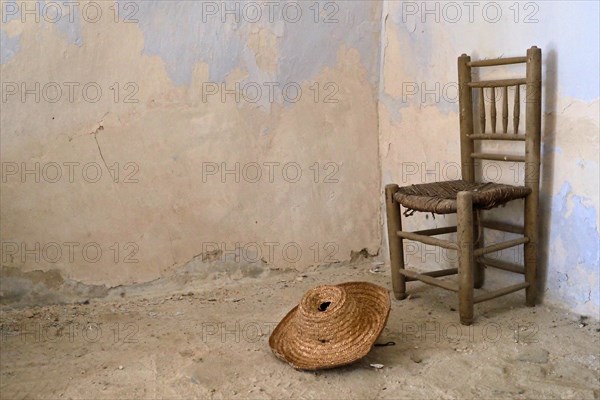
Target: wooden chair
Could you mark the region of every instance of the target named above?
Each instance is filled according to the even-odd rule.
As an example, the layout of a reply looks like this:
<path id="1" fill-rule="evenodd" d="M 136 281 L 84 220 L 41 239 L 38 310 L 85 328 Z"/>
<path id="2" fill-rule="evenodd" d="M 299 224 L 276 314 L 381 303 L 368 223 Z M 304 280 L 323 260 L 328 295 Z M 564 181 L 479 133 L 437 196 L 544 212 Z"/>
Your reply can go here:
<path id="1" fill-rule="evenodd" d="M 473 321 L 474 304 L 496 298 L 522 289 L 526 289 L 526 304 L 534 307 L 536 296 L 536 283 L 538 228 L 538 208 L 540 165 L 541 107 L 541 49 L 534 46 L 527 50 L 527 56 L 474 61 L 464 53 L 458 59 L 460 123 L 461 171 L 462 180 L 414 185 L 400 188 L 395 184 L 385 185 L 388 234 L 394 296 L 400 300 L 406 298 L 406 282 L 416 280 L 458 293 L 460 322 L 469 326 Z M 420 273 L 405 269 L 403 238 L 458 251 L 458 267 L 430 272 Z M 489 160 L 525 162 L 524 186 L 515 186 L 475 181 L 475 160 Z M 405 215 L 418 211 L 442 214 L 457 213 L 457 226 L 446 227 L 409 232 L 402 231 L 401 205 L 407 209 Z M 502 222 L 479 220 L 478 210 L 488 210 L 518 198 L 524 198 L 524 227 Z M 484 282 L 484 265 L 525 275 L 523 282 L 475 296 L 473 288 L 481 288 Z M 472 81 L 472 68 L 505 65 L 526 63 L 526 78 Z M 474 141 L 500 140 L 521 141 L 525 143 L 525 155 L 521 156 L 476 152 Z M 484 247 L 482 239 L 474 241 L 474 229 L 482 233 L 484 228 L 523 235 L 518 238 Z M 524 244 L 524 266 L 487 257 L 486 254 Z M 519 135 L 520 89 L 523 84 L 526 88 L 525 133 Z M 479 90 L 479 115 L 480 133 L 474 133 L 472 90 Z M 502 134 L 496 131 L 496 90 L 502 90 Z M 513 132 L 508 132 L 508 87 L 514 87 Z M 486 133 L 485 90 L 490 91 L 490 117 L 491 133 Z M 457 242 L 432 237 L 457 232 Z M 458 283 L 437 278 L 458 273 Z"/>

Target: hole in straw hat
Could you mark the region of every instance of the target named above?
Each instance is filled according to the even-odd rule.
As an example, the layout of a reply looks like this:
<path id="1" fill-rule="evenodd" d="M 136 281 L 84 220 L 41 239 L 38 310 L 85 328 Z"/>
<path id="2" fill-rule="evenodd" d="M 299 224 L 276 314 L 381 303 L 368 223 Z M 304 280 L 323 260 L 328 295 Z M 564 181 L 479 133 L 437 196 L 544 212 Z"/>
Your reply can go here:
<path id="1" fill-rule="evenodd" d="M 320 304 L 318 308 L 320 312 L 321 311 L 326 311 L 330 305 L 332 303 L 330 302 L 324 302 Z"/>
<path id="2" fill-rule="evenodd" d="M 330 341 L 329 339 L 320 339 L 318 340 L 322 343 L 326 343 Z"/>

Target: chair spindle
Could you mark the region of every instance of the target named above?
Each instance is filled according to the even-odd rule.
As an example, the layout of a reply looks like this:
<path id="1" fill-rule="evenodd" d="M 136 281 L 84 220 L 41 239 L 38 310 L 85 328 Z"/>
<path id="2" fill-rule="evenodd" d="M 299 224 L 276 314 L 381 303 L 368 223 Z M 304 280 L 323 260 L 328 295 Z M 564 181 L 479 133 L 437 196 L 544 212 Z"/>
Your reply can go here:
<path id="1" fill-rule="evenodd" d="M 513 124 L 514 134 L 518 134 L 519 125 L 520 111 L 520 86 L 516 84 L 515 89 L 514 105 L 513 118 Z"/>
<path id="2" fill-rule="evenodd" d="M 479 99 L 479 103 L 480 123 L 480 130 L 482 134 L 485 133 L 485 126 L 486 118 L 485 113 L 484 92 L 484 88 L 482 87 L 480 88 Z"/>
<path id="3" fill-rule="evenodd" d="M 496 88 L 492 86 L 491 91 L 491 102 L 490 109 L 491 125 L 492 133 L 496 133 L 496 115 L 497 117 L 496 108 Z"/>
<path id="4" fill-rule="evenodd" d="M 504 85 L 503 90 L 503 95 L 502 117 L 503 129 L 503 133 L 507 133 L 508 129 L 508 87 Z"/>

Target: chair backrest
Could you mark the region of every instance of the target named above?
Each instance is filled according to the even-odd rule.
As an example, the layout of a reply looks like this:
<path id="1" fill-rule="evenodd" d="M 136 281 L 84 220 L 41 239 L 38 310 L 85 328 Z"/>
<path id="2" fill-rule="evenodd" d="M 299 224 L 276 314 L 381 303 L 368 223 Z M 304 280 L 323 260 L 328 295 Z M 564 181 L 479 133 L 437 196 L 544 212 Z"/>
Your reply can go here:
<path id="1" fill-rule="evenodd" d="M 461 158 L 462 179 L 471 182 L 475 181 L 475 164 L 477 160 L 488 160 L 525 162 L 524 185 L 532 189 L 533 199 L 537 201 L 539 186 L 541 126 L 541 49 L 534 46 L 527 50 L 527 56 L 471 61 L 470 56 L 463 54 L 458 58 Z M 522 78 L 472 81 L 472 68 L 506 65 L 526 63 L 526 76 Z M 525 154 L 519 156 L 507 154 L 498 154 L 475 152 L 475 140 L 500 140 L 521 141 L 525 142 Z M 479 134 L 474 131 L 473 94 L 476 89 L 479 93 Z M 498 133 L 496 107 L 497 91 L 500 92 L 502 108 L 502 132 Z M 521 99 L 525 99 L 525 130 L 523 134 L 519 134 L 520 110 Z M 512 129 L 509 129 L 509 115 L 508 92 L 509 87 L 514 87 L 514 104 L 512 104 Z M 489 125 L 487 120 L 485 102 L 486 97 L 489 101 Z M 524 97 L 520 88 L 524 85 L 526 90 Z"/>

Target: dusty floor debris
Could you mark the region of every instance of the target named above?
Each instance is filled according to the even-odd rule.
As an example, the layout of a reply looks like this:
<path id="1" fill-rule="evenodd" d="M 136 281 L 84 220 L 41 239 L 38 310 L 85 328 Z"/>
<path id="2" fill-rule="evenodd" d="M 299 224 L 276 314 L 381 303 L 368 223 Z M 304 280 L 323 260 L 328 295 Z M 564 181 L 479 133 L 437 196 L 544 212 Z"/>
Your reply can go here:
<path id="1" fill-rule="evenodd" d="M 423 398 L 449 399 L 460 398 L 555 398 L 600 399 L 599 373 L 600 325 L 598 321 L 546 306 L 525 308 L 523 295 L 518 293 L 477 306 L 475 326 L 459 326 L 455 297 L 449 292 L 411 283 L 411 300 L 393 301 L 389 322 L 378 342 L 388 346 L 375 346 L 368 356 L 354 365 L 334 370 L 311 373 L 296 371 L 272 355 L 267 342 L 270 332 L 289 309 L 297 303 L 305 291 L 318 284 L 363 280 L 389 287 L 389 270 L 383 266 L 381 273 L 371 273 L 369 262 L 348 267 L 333 266 L 307 272 L 300 281 L 295 271 L 274 273 L 260 279 L 245 277 L 235 281 L 221 280 L 217 289 L 205 289 L 188 282 L 179 292 L 161 295 L 151 292 L 109 300 L 92 300 L 85 304 L 36 307 L 17 310 L 4 309 L 1 316 L 1 397 L 8 399 L 38 398 L 42 399 L 189 398 L 306 398 L 310 399 Z M 490 287 L 494 280 L 491 272 Z"/>

